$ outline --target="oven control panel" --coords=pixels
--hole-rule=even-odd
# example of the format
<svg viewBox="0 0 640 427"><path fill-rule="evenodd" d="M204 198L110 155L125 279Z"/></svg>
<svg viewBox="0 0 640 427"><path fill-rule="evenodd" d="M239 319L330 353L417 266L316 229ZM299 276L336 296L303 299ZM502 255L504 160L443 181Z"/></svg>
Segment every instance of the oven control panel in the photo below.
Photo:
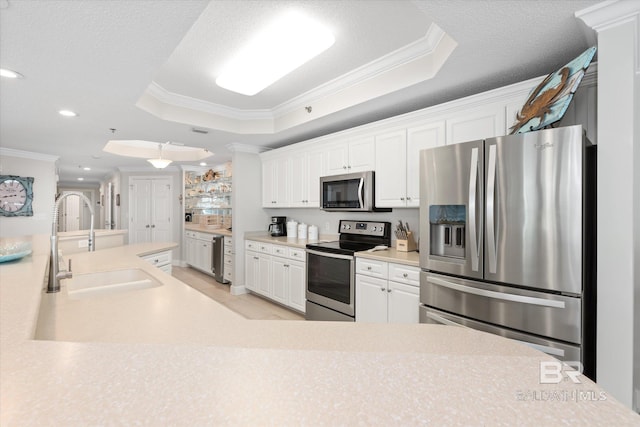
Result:
<svg viewBox="0 0 640 427"><path fill-rule="evenodd" d="M339 229L340 233L361 235L366 236L375 236L384 237L390 233L390 223L388 222L358 221L348 220L341 220L340 222Z"/></svg>

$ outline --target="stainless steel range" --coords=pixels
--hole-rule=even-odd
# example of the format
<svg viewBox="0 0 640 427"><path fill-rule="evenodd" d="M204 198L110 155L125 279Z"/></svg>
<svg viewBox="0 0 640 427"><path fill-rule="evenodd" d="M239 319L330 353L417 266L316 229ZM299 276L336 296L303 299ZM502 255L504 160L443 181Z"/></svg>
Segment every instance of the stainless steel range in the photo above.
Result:
<svg viewBox="0 0 640 427"><path fill-rule="evenodd" d="M390 222L341 220L339 226L339 240L330 242L307 245L306 301L306 320L317 320L355 321L355 252L368 250L380 245L391 246L391 226Z"/></svg>

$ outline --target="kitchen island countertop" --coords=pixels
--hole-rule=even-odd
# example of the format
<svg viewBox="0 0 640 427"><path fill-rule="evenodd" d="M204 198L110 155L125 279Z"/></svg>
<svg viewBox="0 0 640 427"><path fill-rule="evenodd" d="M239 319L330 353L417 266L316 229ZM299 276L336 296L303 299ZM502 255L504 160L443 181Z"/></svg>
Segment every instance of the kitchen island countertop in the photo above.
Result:
<svg viewBox="0 0 640 427"><path fill-rule="evenodd" d="M105 297L102 304L95 302L84 318L109 319L99 336L86 336L64 341L33 340L40 302L51 304L64 300L42 292L48 260L48 236L34 237L33 255L0 266L0 425L143 425L288 425L297 424L383 425L450 424L475 425L552 425L564 421L584 425L639 425L640 417L583 376L578 383L540 384L540 362L555 360L530 348L496 336L464 328L439 325L390 325L245 319L135 256L171 248L171 244L134 245L71 255L76 273L122 268L141 268L158 278L164 286ZM84 321L78 316L67 328Z"/></svg>

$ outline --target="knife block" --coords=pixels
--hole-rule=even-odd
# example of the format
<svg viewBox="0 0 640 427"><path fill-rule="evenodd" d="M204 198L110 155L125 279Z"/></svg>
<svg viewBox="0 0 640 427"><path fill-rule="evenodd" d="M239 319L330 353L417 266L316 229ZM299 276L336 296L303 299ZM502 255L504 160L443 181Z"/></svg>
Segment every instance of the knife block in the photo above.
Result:
<svg viewBox="0 0 640 427"><path fill-rule="evenodd" d="M417 246L413 236L413 232L408 232L407 234L407 238L406 240L402 239L397 239L396 242L396 250L400 252L409 252L417 250Z"/></svg>

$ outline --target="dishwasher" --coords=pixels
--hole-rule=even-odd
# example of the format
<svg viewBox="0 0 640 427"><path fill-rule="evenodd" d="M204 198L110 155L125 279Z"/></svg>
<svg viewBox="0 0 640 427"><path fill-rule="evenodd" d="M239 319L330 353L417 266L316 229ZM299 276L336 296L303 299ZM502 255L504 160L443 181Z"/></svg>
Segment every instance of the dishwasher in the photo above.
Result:
<svg viewBox="0 0 640 427"><path fill-rule="evenodd" d="M225 284L230 282L224 278L224 235L213 235L212 242L212 255L211 270L214 276L215 280L219 282Z"/></svg>

